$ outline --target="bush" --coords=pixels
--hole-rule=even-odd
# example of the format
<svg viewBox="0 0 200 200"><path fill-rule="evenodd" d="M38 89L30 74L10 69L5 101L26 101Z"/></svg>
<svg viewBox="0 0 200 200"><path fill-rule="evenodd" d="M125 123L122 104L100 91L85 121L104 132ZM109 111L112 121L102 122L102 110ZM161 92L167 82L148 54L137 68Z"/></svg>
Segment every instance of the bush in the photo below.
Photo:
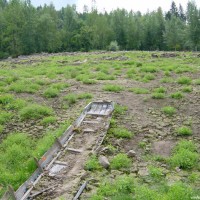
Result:
<svg viewBox="0 0 200 200"><path fill-rule="evenodd" d="M36 104L32 104L34 105L29 105L23 108L19 113L22 120L31 119L38 119L43 118L43 117L52 115L53 113L52 109L48 107Z"/></svg>
<svg viewBox="0 0 200 200"><path fill-rule="evenodd" d="M105 85L103 88L103 90L111 92L116 92L117 93L123 90L123 87L118 85Z"/></svg>
<svg viewBox="0 0 200 200"><path fill-rule="evenodd" d="M119 49L119 47L117 41L111 41L111 42L108 48L109 51L118 51Z"/></svg>
<svg viewBox="0 0 200 200"><path fill-rule="evenodd" d="M181 127L177 130L178 135L184 135L182 136L187 135L192 135L192 131L189 127L183 126Z"/></svg>
<svg viewBox="0 0 200 200"><path fill-rule="evenodd" d="M132 133L126 129L121 127L122 128L118 127L120 128L116 128L110 129L110 131L115 137L120 138L132 138L133 137L133 133Z"/></svg>
<svg viewBox="0 0 200 200"><path fill-rule="evenodd" d="M49 88L45 90L43 95L47 98L54 98L58 96L59 94L59 90L55 88L51 88L53 87Z"/></svg>
<svg viewBox="0 0 200 200"><path fill-rule="evenodd" d="M127 168L131 167L131 160L126 156L128 155L124 154L120 153L121 154L118 154L112 159L111 164L111 168L114 169L118 169L118 170L123 168Z"/></svg>
<svg viewBox="0 0 200 200"><path fill-rule="evenodd" d="M191 84L192 80L188 77L181 77L176 81L180 84L183 84L187 85Z"/></svg>
<svg viewBox="0 0 200 200"><path fill-rule="evenodd" d="M176 109L175 108L170 106L165 106L167 107L163 107L162 110L163 113L169 116L173 116L176 112Z"/></svg>
<svg viewBox="0 0 200 200"><path fill-rule="evenodd" d="M93 171L98 170L102 168L99 163L98 160L98 158L94 155L92 155L86 163L84 168L86 169L84 170Z"/></svg>

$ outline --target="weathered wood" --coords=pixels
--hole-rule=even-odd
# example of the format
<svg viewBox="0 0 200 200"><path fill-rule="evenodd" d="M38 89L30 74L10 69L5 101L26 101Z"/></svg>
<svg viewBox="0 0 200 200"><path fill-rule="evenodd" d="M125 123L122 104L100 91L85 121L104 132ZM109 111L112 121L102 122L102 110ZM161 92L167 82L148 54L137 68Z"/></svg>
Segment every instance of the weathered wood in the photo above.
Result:
<svg viewBox="0 0 200 200"><path fill-rule="evenodd" d="M83 183L76 195L73 199L74 200L78 200L78 199L82 193L83 191L86 187L88 183L88 181L87 181Z"/></svg>
<svg viewBox="0 0 200 200"><path fill-rule="evenodd" d="M69 151L71 151L77 153L82 153L83 151L78 149L68 148L66 149Z"/></svg>

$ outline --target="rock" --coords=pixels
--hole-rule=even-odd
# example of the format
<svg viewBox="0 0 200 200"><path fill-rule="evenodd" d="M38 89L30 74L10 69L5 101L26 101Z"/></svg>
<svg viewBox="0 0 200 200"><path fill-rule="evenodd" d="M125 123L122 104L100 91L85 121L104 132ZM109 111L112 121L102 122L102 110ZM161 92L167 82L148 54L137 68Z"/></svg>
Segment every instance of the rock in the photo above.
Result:
<svg viewBox="0 0 200 200"><path fill-rule="evenodd" d="M131 150L127 153L128 157L136 157L136 152L133 150Z"/></svg>
<svg viewBox="0 0 200 200"><path fill-rule="evenodd" d="M108 167L109 169L110 163L106 157L104 156L100 156L99 158L99 162L103 167L107 169Z"/></svg>
<svg viewBox="0 0 200 200"><path fill-rule="evenodd" d="M148 176L149 174L148 169L146 168L141 168L140 170L139 168L138 174L141 176Z"/></svg>

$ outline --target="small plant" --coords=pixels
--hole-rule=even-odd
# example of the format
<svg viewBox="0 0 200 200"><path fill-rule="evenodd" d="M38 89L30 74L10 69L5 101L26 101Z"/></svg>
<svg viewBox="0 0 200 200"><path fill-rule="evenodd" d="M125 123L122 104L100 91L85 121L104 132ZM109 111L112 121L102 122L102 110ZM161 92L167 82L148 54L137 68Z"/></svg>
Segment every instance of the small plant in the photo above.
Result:
<svg viewBox="0 0 200 200"><path fill-rule="evenodd" d="M92 99L93 97L93 95L89 93L83 93L78 95L78 99Z"/></svg>
<svg viewBox="0 0 200 200"><path fill-rule="evenodd" d="M50 116L49 117L45 117L41 122L41 124L46 126L50 124L52 124L56 122L56 117Z"/></svg>
<svg viewBox="0 0 200 200"><path fill-rule="evenodd" d="M189 93L193 91L193 88L191 86L187 86L187 87L182 88L182 91L186 93Z"/></svg>
<svg viewBox="0 0 200 200"><path fill-rule="evenodd" d="M59 94L59 90L55 88L51 87L45 90L43 95L47 98L54 98L58 96Z"/></svg>
<svg viewBox="0 0 200 200"><path fill-rule="evenodd" d="M149 169L149 173L152 178L157 179L155 180L161 179L161 178L163 175L162 169L160 168L158 168L153 166L149 166L148 171Z"/></svg>
<svg viewBox="0 0 200 200"><path fill-rule="evenodd" d="M150 73L154 73L158 71L156 67L152 66L147 66L149 67L142 67L140 71Z"/></svg>
<svg viewBox="0 0 200 200"><path fill-rule="evenodd" d="M8 94L4 94L0 95L0 104L5 106L6 105L12 103L14 101L14 97L12 95Z"/></svg>
<svg viewBox="0 0 200 200"><path fill-rule="evenodd" d="M141 67L143 64L141 62L137 62L136 65L136 67Z"/></svg>
<svg viewBox="0 0 200 200"><path fill-rule="evenodd" d="M165 94L161 93L153 93L152 96L153 99L164 99L165 98Z"/></svg>
<svg viewBox="0 0 200 200"><path fill-rule="evenodd" d="M133 133L132 133L126 129L122 127L120 127L116 128L110 129L110 131L115 137L120 138L129 138L129 139L133 137Z"/></svg>
<svg viewBox="0 0 200 200"><path fill-rule="evenodd" d="M200 79L196 79L195 81L194 79L194 84L199 85L200 85Z"/></svg>
<svg viewBox="0 0 200 200"><path fill-rule="evenodd" d="M180 92L176 92L171 94L171 98L178 99L180 99L184 97L184 95Z"/></svg>
<svg viewBox="0 0 200 200"><path fill-rule="evenodd" d="M105 85L103 88L103 90L111 92L116 92L117 93L123 90L123 87L118 85Z"/></svg>
<svg viewBox="0 0 200 200"><path fill-rule="evenodd" d="M114 117L116 117L120 115L122 115L129 109L125 106L122 106L118 104L115 104Z"/></svg>
<svg viewBox="0 0 200 200"><path fill-rule="evenodd" d="M84 79L82 80L83 84L95 84L97 82L95 80L91 79Z"/></svg>
<svg viewBox="0 0 200 200"><path fill-rule="evenodd" d="M101 167L98 161L98 157L97 159L96 155L92 155L86 163L84 168L86 169L84 170L93 171L101 169Z"/></svg>
<svg viewBox="0 0 200 200"><path fill-rule="evenodd" d="M155 76L154 75L149 73L150 74L146 74L143 79L144 82L148 82L148 81L156 79L155 78Z"/></svg>
<svg viewBox="0 0 200 200"><path fill-rule="evenodd" d="M111 41L111 42L108 48L109 51L118 51L119 49L119 47L117 41Z"/></svg>
<svg viewBox="0 0 200 200"><path fill-rule="evenodd" d="M75 104L77 100L77 95L72 93L70 94L69 94L63 98L65 99L63 100L66 100L67 101L69 105Z"/></svg>
<svg viewBox="0 0 200 200"><path fill-rule="evenodd" d="M144 142L139 142L139 144L138 144L140 148L145 149L145 148L147 144Z"/></svg>
<svg viewBox="0 0 200 200"><path fill-rule="evenodd" d="M182 140L184 141L180 141L174 148L173 154L172 155L169 160L170 165L173 167L178 167L184 169L189 169L194 167L197 165L199 158L198 152L197 154L196 151L196 146L190 141Z"/></svg>
<svg viewBox="0 0 200 200"><path fill-rule="evenodd" d="M3 111L0 110L0 125L2 125L9 121L11 119L12 115L13 114Z"/></svg>
<svg viewBox="0 0 200 200"><path fill-rule="evenodd" d="M154 91L154 93L165 93L166 91L167 90L163 87L158 87L160 88L155 88Z"/></svg>
<svg viewBox="0 0 200 200"><path fill-rule="evenodd" d="M21 110L20 111L19 113L22 120L31 119L40 119L46 116L49 116L53 114L53 112L51 108L44 106L36 104L31 104L33 105L29 105L25 107Z"/></svg>
<svg viewBox="0 0 200 200"><path fill-rule="evenodd" d="M180 127L177 131L178 135L184 136L191 135L192 135L192 131L189 127L184 126Z"/></svg>
<svg viewBox="0 0 200 200"><path fill-rule="evenodd" d="M112 159L111 164L111 168L114 169L119 169L117 170L124 168L129 168L131 165L131 161L126 154L121 153L119 154L118 154Z"/></svg>
<svg viewBox="0 0 200 200"><path fill-rule="evenodd" d="M129 90L129 91L134 92L136 94L148 94L149 92L149 90L144 88L132 88L130 89Z"/></svg>
<svg viewBox="0 0 200 200"><path fill-rule="evenodd" d="M188 85L191 84L192 80L188 77L181 77L176 81L180 84Z"/></svg>
<svg viewBox="0 0 200 200"><path fill-rule="evenodd" d="M175 108L170 106L165 106L167 107L163 107L162 110L163 113L169 116L173 116L176 112L176 109Z"/></svg>

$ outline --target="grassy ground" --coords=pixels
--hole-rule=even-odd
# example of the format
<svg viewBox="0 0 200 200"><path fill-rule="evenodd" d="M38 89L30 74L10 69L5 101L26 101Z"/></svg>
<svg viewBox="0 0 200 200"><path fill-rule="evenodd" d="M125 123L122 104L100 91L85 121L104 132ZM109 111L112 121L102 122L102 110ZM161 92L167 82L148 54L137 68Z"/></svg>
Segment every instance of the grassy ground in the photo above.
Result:
<svg viewBox="0 0 200 200"><path fill-rule="evenodd" d="M163 56L162 52L156 52L159 58L152 58L150 52L125 52L107 53L88 53L39 55L10 60L4 60L0 62L0 182L0 196L10 183L16 189L26 180L36 167L33 161L34 156L39 158L50 146L56 137L60 135L73 120L77 118L82 108L91 100L111 100L117 103L109 131L103 145L108 151L101 153L107 157L111 164L110 169L106 170L99 166L98 157L92 157L86 164L85 170L89 172L89 177L95 179L89 186L89 190L83 194L82 199L102 200L106 198L114 200L121 199L171 199L190 199L199 195L200 185L200 172L199 161L200 139L199 135L200 125L200 103L199 99L200 93L200 70L198 54L190 53L178 53L177 57ZM126 156L130 149L136 152L134 157Z"/></svg>

